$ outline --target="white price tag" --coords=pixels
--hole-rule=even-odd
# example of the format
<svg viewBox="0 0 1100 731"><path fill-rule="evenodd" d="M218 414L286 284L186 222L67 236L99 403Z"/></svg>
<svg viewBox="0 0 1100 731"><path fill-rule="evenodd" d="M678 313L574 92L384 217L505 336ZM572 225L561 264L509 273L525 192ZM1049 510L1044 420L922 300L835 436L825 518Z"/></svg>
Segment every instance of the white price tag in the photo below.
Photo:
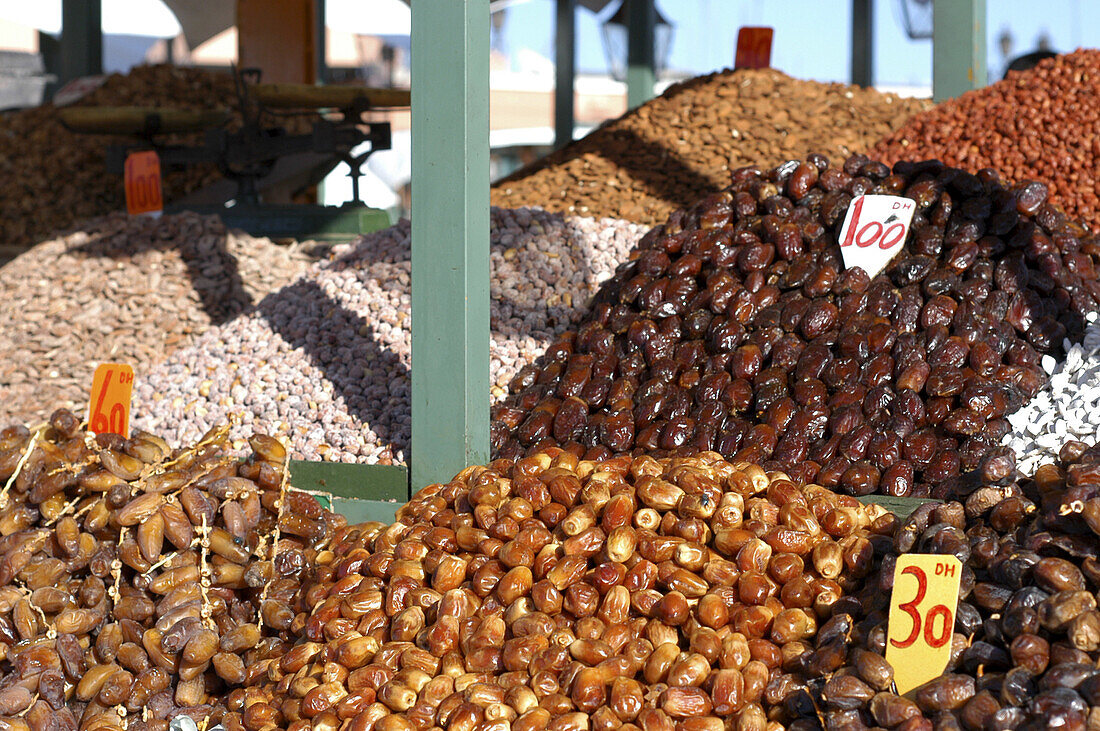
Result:
<svg viewBox="0 0 1100 731"><path fill-rule="evenodd" d="M55 107L60 107L70 105L83 98L103 85L108 79L108 75L98 75L78 78L71 81L56 92L51 100Z"/></svg>
<svg viewBox="0 0 1100 731"><path fill-rule="evenodd" d="M915 202L909 198L885 195L863 195L854 199L850 205L839 238L845 268L860 267L872 278L879 274L900 251L908 235L910 223L915 212Z"/></svg>

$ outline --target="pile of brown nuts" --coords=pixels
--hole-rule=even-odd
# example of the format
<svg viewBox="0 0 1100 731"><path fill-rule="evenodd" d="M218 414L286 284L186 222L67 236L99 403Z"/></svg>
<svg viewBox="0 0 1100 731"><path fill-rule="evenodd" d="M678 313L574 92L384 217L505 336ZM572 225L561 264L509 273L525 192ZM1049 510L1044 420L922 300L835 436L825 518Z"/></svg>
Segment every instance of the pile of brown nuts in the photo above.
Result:
<svg viewBox="0 0 1100 731"><path fill-rule="evenodd" d="M1067 441L1056 464L1043 464L1033 476L1004 487L981 486L959 502L923 505L897 531L892 548L879 552L866 585L838 601L816 636L814 652L804 657L794 672L807 687L783 700L784 718L790 729L843 728L883 727L908 731L939 729L1092 729L1100 722L1100 613L1097 609L1100 570L1100 448ZM884 660L888 604L897 554L909 552L956 555L964 565L949 665L944 675L916 689L911 700L890 692L892 670Z"/></svg>
<svg viewBox="0 0 1100 731"><path fill-rule="evenodd" d="M0 712L8 729L64 731L122 728L165 731L171 718L186 714L199 723L219 721L229 689L256 683L265 658L280 656L293 645L296 596L315 553L347 521L323 510L313 496L287 488L286 451L278 441L258 434L250 441L254 452L244 462L226 454L225 429L215 430L189 449L172 451L160 438L147 434L89 436L70 412L59 410L41 428L10 427L0 432L0 668Z"/></svg>
<svg viewBox="0 0 1100 731"><path fill-rule="evenodd" d="M218 217L186 212L153 218L121 212L83 222L78 232L42 243L0 268L0 319L6 323L0 335L0 424L44 422L56 407L87 411L88 390L97 364L104 362L132 363L139 368L138 388L153 367L199 334L250 309L256 302L294 281L322 251L310 244L280 243L229 230ZM207 428L185 441L159 427L150 429L178 444L196 440ZM135 394L135 414L155 410L143 405ZM194 394L197 385L191 381L189 391ZM209 420L206 428L220 422Z"/></svg>
<svg viewBox="0 0 1100 731"><path fill-rule="evenodd" d="M538 365L524 368L511 383L511 395L493 411L492 446L497 456L514 458L554 445L593 460L620 454L686 454L713 449L730 459L788 472L795 482L811 482L857 495L948 495L976 479L999 484L1012 477L1015 455L998 445L1009 427L1005 416L1017 409L1047 381L1039 360L1081 334L1085 314L1096 310L1100 292L1096 266L1100 243L1047 199L1047 190L1037 182L1008 190L990 169L975 175L936 162L898 163L893 170L858 154L838 168L818 155L767 171L753 166L736 171L731 187L675 214L644 237L635 255L604 288L587 320L553 344ZM837 236L853 198L863 193L902 195L917 204L907 242L895 260L873 280L860 268L844 269Z"/></svg>
<svg viewBox="0 0 1100 731"><path fill-rule="evenodd" d="M17 183L0 188L0 254L12 256L81 219L126 209L122 176L106 174L105 148L128 138L103 135L79 135L62 126L56 106L46 105L0 115L0 175ZM233 78L229 73L165 65L135 67L126 74L113 74L98 88L73 106L121 106L170 107L189 110L236 110L237 100ZM197 165L179 169L165 169L162 182L165 201L169 203L222 177L214 165ZM202 133L157 137L167 144L200 144Z"/></svg>
<svg viewBox="0 0 1100 731"><path fill-rule="evenodd" d="M1085 223L1095 232L1100 232L1100 192L1097 188L1097 173L1100 162L1100 111L1094 101L1100 92L1100 50L1082 49L1070 54L1046 60L1026 71L1010 74L1006 79L979 90L972 91L915 115L902 127L876 144L869 154L885 161L938 159L973 172L992 166L1011 182L1040 181L1049 187L1051 200L1062 206L1072 217Z"/></svg>
<svg viewBox="0 0 1100 731"><path fill-rule="evenodd" d="M569 215L618 218L654 226L665 221L670 213L726 186L732 171L746 164L776 165L817 151L840 159L865 149L932 104L926 100L908 99L869 88L795 79L773 69L723 70L670 86L661 96L603 124L582 139L551 154L495 183L491 192L492 204L503 207L537 206Z"/></svg>
<svg viewBox="0 0 1100 731"><path fill-rule="evenodd" d="M394 525L368 524L338 530L329 550L316 554L317 573L303 585L303 638L280 659L266 661L266 685L231 691L222 721L227 731L260 731L265 728L390 731L437 728L527 731L593 729L713 731L775 729L767 709L791 688L772 689L784 666L812 650L811 640L847 586L866 574L872 552L868 531L890 533L897 522L893 515L817 486L801 486L752 464L730 464L711 452L688 458L621 457L602 462L579 461L571 452L553 448L515 461L504 459L465 469L449 483L425 487L399 512Z"/></svg>

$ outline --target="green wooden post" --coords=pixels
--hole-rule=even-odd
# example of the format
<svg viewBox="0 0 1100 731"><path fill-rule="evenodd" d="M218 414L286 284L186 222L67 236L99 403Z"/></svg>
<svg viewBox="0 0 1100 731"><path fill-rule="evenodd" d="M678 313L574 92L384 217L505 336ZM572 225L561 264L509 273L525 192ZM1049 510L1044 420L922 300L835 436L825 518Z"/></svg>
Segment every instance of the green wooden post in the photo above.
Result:
<svg viewBox="0 0 1100 731"><path fill-rule="evenodd" d="M327 60L326 17L326 0L315 0L314 8L315 14L314 20L316 29L315 48L315 82L321 84L327 83Z"/></svg>
<svg viewBox="0 0 1100 731"><path fill-rule="evenodd" d="M465 466L488 461L489 399L489 180L488 115L489 3L482 0L414 0L412 7L412 437L410 460L412 491L434 482L447 480Z"/></svg>
<svg viewBox="0 0 1100 731"><path fill-rule="evenodd" d="M986 0L934 0L933 29L933 99L938 102L958 96L967 91L985 86L987 81L986 62Z"/></svg>
<svg viewBox="0 0 1100 731"><path fill-rule="evenodd" d="M873 14L874 0L852 0L851 11L852 15L851 28L852 35L850 60L851 83L857 85L865 87L873 86Z"/></svg>
<svg viewBox="0 0 1100 731"><path fill-rule="evenodd" d="M656 11L654 0L626 0L627 12L628 40L627 91L627 109L634 108L653 98L656 80L655 65L655 41Z"/></svg>
<svg viewBox="0 0 1100 731"><path fill-rule="evenodd" d="M555 148L563 147L573 141L575 123L574 102L575 58L576 54L575 31L576 0L557 0L556 7L555 38L555 91L554 102Z"/></svg>
<svg viewBox="0 0 1100 731"><path fill-rule="evenodd" d="M62 0L62 28L59 53L59 81L62 85L76 78L102 73L103 40L101 14L101 0Z"/></svg>
<svg viewBox="0 0 1100 731"><path fill-rule="evenodd" d="M45 72L56 77L55 80L46 83L44 93L44 101L49 101L60 87L61 68L60 63L60 40L49 34L40 31L37 33L39 52L42 56Z"/></svg>

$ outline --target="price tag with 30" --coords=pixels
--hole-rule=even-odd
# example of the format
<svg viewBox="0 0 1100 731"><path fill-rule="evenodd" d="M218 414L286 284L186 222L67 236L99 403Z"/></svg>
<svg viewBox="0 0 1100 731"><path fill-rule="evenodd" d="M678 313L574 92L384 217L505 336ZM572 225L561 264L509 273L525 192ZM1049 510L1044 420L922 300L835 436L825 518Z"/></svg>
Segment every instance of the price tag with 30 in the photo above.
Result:
<svg viewBox="0 0 1100 731"><path fill-rule="evenodd" d="M98 366L94 374L90 400L88 422L90 430L95 434L106 433L114 433L129 438L129 416L134 375L132 367L128 364L106 363Z"/></svg>
<svg viewBox="0 0 1100 731"><path fill-rule="evenodd" d="M850 205L841 230L839 240L845 268L862 267L872 278L882 271L901 250L907 238L911 221L915 211L915 202L909 198L884 195L863 195L854 199Z"/></svg>
<svg viewBox="0 0 1100 731"><path fill-rule="evenodd" d="M949 660L958 599L962 564L955 556L923 554L907 554L899 557L895 569L888 623L886 658L894 668L894 678L898 693L903 694L941 675Z"/></svg>

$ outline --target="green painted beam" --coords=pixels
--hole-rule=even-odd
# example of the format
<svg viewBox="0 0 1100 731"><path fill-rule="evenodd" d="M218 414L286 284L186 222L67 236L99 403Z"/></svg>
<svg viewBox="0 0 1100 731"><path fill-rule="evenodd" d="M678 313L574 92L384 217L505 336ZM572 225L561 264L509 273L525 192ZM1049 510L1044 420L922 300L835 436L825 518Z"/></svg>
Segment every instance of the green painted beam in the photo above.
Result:
<svg viewBox="0 0 1100 731"><path fill-rule="evenodd" d="M881 495L869 495L857 498L861 502L865 504L875 504L880 505L903 520L921 505L930 502L940 502L929 498L920 498L896 497Z"/></svg>
<svg viewBox="0 0 1100 731"><path fill-rule="evenodd" d="M934 0L933 29L933 99L937 102L956 97L967 91L983 87L987 82L986 59L986 0Z"/></svg>
<svg viewBox="0 0 1100 731"><path fill-rule="evenodd" d="M300 489L325 493L344 498L352 498L361 500L406 502L409 498L408 470L402 465L371 465L291 460L290 470L292 486Z"/></svg>
<svg viewBox="0 0 1100 731"><path fill-rule="evenodd" d="M418 0L412 3L412 406L410 466L413 489L448 479L468 465L489 460L489 174L488 119L489 3L484 0Z"/></svg>
<svg viewBox="0 0 1100 731"><path fill-rule="evenodd" d="M358 205L336 206L285 204L238 205L228 208L217 205L199 205L173 204L165 207L166 212L191 211L205 215L218 215L228 228L239 228L254 236L276 239L287 238L335 243L344 243L356 240L359 236L389 227L392 223L388 211Z"/></svg>
<svg viewBox="0 0 1100 731"><path fill-rule="evenodd" d="M397 502L389 502L369 500L360 500L336 497L331 509L335 512L345 516L350 524L372 521L380 521L391 525L395 520L395 511L403 505L405 501Z"/></svg>
<svg viewBox="0 0 1100 731"><path fill-rule="evenodd" d="M556 0L555 45L555 87L554 104L555 148L563 147L573 141L575 123L574 94L576 48L576 0Z"/></svg>
<svg viewBox="0 0 1100 731"><path fill-rule="evenodd" d="M628 33L627 96L627 109L633 109L654 97L656 79L655 64L655 41L656 11L654 0L626 0Z"/></svg>
<svg viewBox="0 0 1100 731"><path fill-rule="evenodd" d="M396 501L363 500L325 495L317 495L317 500L324 508L345 516L350 524L354 524L372 521L378 521L389 524L394 523L396 511L405 503Z"/></svg>

